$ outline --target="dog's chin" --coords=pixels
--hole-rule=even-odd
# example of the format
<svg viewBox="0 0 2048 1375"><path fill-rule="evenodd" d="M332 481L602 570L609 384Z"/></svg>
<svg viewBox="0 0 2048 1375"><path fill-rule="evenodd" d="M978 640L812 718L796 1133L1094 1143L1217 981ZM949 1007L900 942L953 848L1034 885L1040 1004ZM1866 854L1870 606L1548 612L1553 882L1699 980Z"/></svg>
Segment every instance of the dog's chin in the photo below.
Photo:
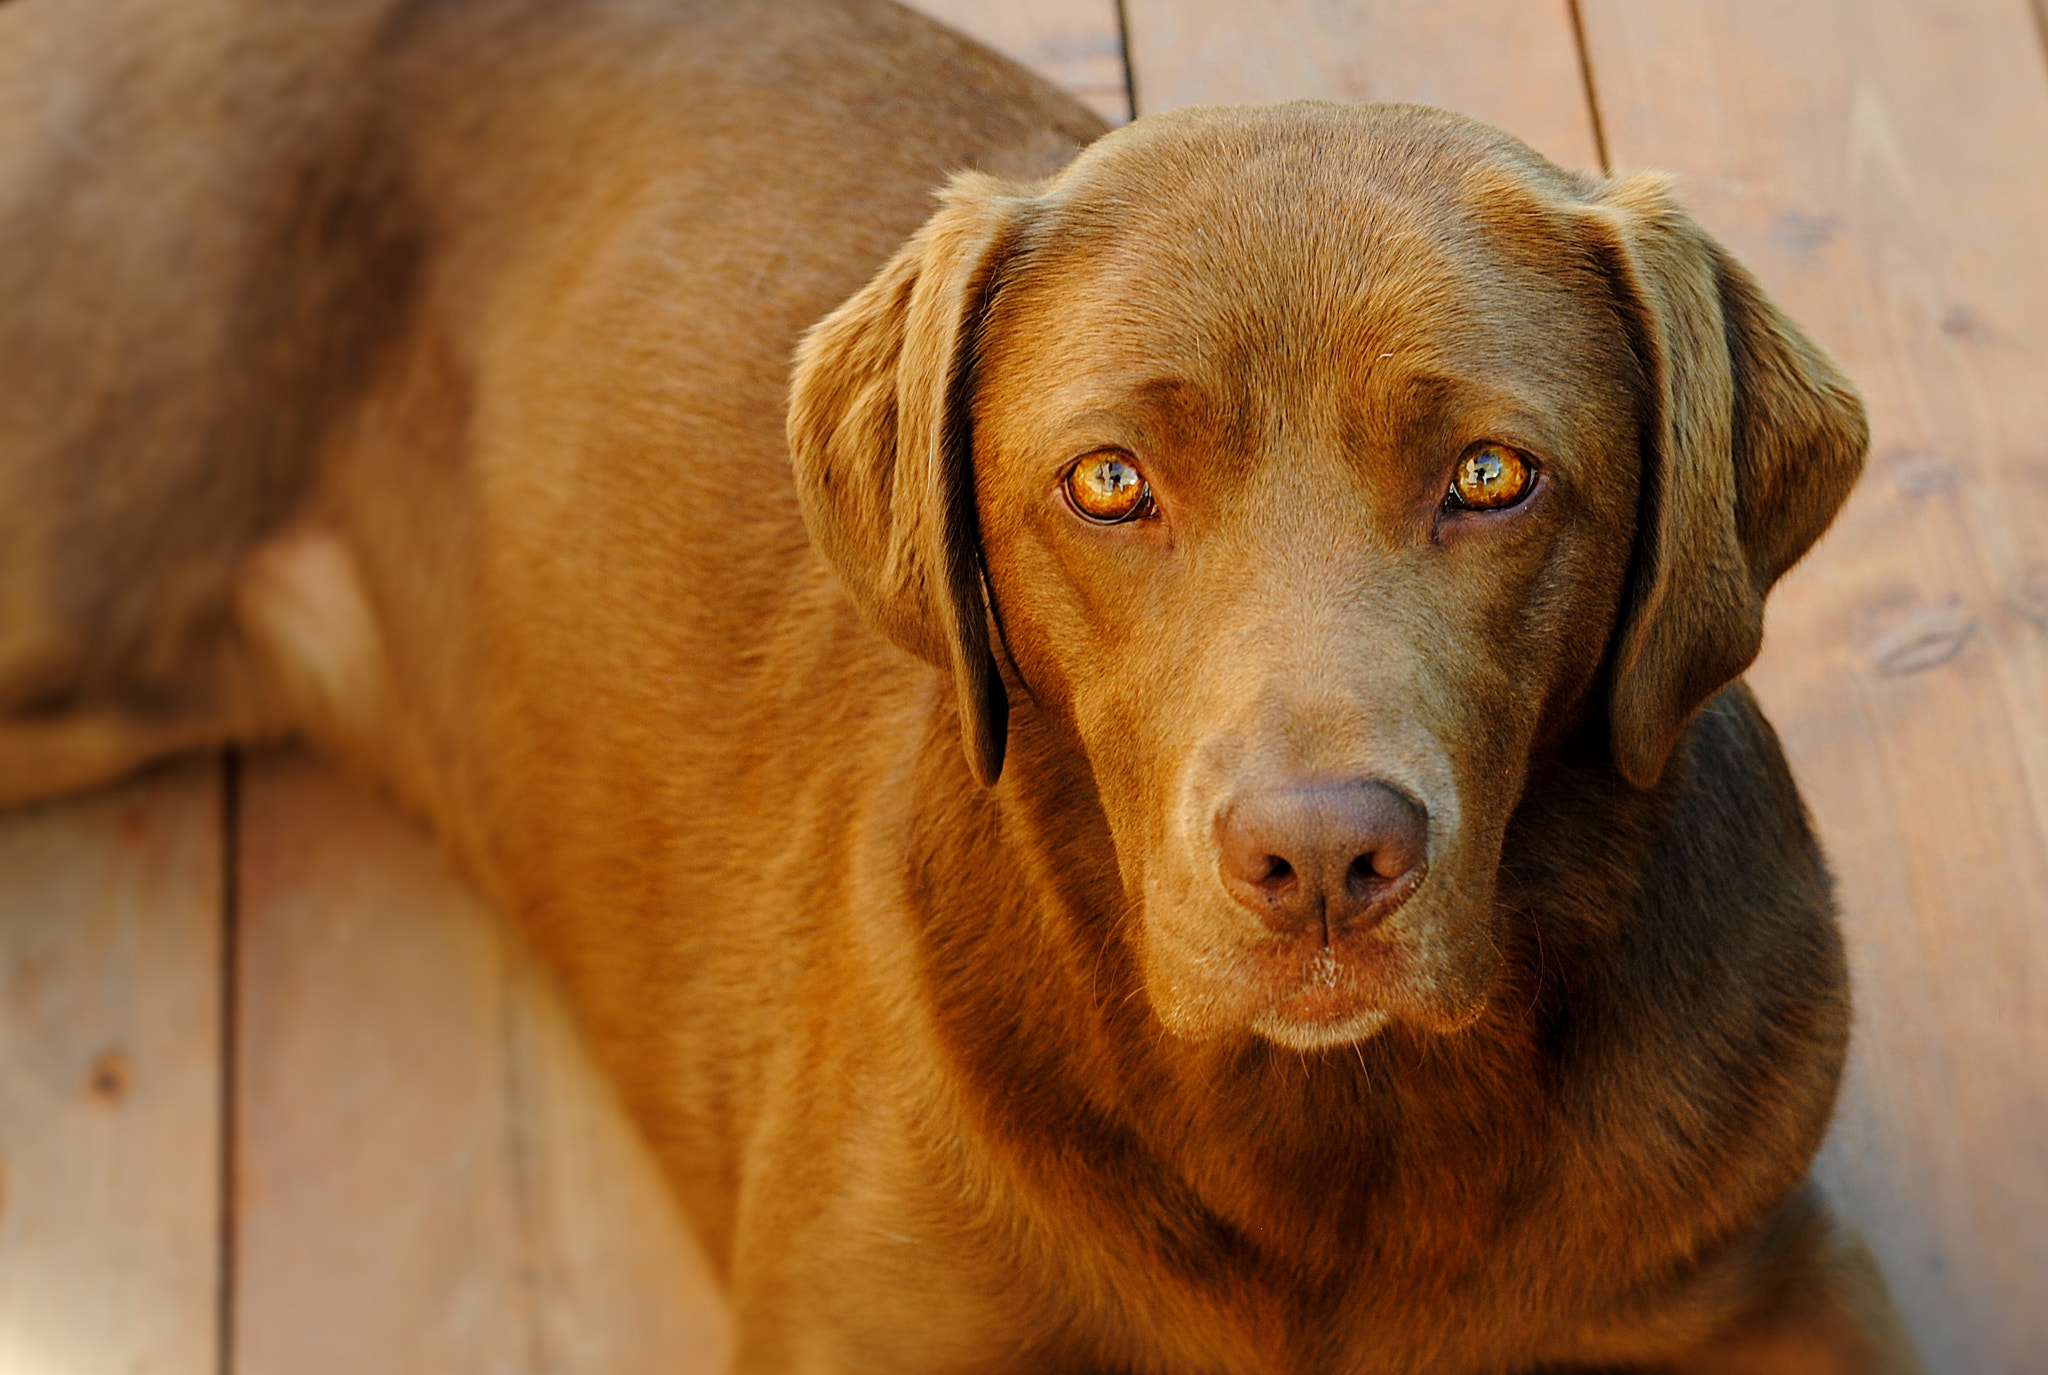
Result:
<svg viewBox="0 0 2048 1375"><path fill-rule="evenodd" d="M1363 1007L1336 1014L1322 1012L1307 1014L1289 1004L1266 1009L1254 1018L1250 1029L1257 1035L1284 1048L1304 1052L1343 1046L1367 1040L1381 1032L1394 1020L1394 1014L1383 1009Z"/></svg>
<svg viewBox="0 0 2048 1375"><path fill-rule="evenodd" d="M1326 948L1289 964L1293 966L1276 986L1270 965L1252 980L1264 986L1270 1000L1250 1017L1249 1030L1289 1049L1304 1051L1349 1044L1378 1034L1394 1017L1388 1003L1383 951L1362 962Z"/></svg>
<svg viewBox="0 0 2048 1375"><path fill-rule="evenodd" d="M1488 1002L1483 978L1474 986L1450 991L1433 980L1358 978L1337 959L1326 956L1310 964L1295 988L1274 1000L1250 1019L1250 1031L1274 1043L1296 1051L1320 1050L1366 1041L1397 1021L1419 1030L1448 1035L1478 1021Z"/></svg>
<svg viewBox="0 0 2048 1375"><path fill-rule="evenodd" d="M1421 1031L1446 1034L1467 1028L1483 1016L1499 966L1494 944L1467 931L1457 940L1382 929L1340 939L1332 948L1307 939L1254 941L1227 949L1190 950L1176 942L1157 941L1149 952L1147 982L1154 1009L1170 1033L1195 1042L1249 1033L1296 1052L1329 1049L1368 1040L1396 1023Z"/></svg>

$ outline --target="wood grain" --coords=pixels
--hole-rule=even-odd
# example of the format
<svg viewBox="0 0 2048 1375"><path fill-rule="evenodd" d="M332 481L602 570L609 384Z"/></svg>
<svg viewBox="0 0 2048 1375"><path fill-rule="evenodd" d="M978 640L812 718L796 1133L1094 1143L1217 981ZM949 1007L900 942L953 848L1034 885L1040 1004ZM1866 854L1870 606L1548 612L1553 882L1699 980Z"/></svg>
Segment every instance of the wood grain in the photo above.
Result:
<svg viewBox="0 0 2048 1375"><path fill-rule="evenodd" d="M1755 684L1784 737L1838 873L1860 1005L1856 1055L1822 1172L1877 1248L1934 1371L2039 1370L2048 1344L2048 940L2048 252L2048 70L2026 6L2016 0L1583 0L1592 69L1616 168L1673 167L1696 210L1860 381L1874 420L1873 465L1833 531L1775 595Z"/></svg>
<svg viewBox="0 0 2048 1375"><path fill-rule="evenodd" d="M12 1375L213 1375L217 1368L222 870L218 760L195 760L81 799L0 813L0 1370Z"/></svg>
<svg viewBox="0 0 2048 1375"><path fill-rule="evenodd" d="M234 1367L239 1375L439 1375L464 1371L682 1374L723 1369L727 1344L722 1303L650 1159L586 1056L569 1017L522 943L450 871L433 843L383 806L301 758L285 756L253 763L243 791L240 1044Z"/></svg>
<svg viewBox="0 0 2048 1375"><path fill-rule="evenodd" d="M1130 120L1122 40L1116 0L906 0L910 7L927 13L1071 90L1115 126Z"/></svg>
<svg viewBox="0 0 2048 1375"><path fill-rule="evenodd" d="M1509 131L1564 166L1598 169L1599 159L1567 0L1285 0L1126 0L1132 72L1140 114L1192 104L1265 102L1309 98L1415 102L1453 109Z"/></svg>

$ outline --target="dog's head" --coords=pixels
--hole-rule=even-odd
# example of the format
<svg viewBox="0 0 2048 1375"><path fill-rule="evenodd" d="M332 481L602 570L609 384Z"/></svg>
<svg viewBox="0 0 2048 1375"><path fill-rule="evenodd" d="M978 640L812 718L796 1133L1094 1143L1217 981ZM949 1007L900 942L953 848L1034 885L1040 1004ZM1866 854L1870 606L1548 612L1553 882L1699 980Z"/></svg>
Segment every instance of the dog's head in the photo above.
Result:
<svg viewBox="0 0 2048 1375"><path fill-rule="evenodd" d="M1568 176L1507 136L1437 110L1313 104L1157 116L1102 139L1049 184L1019 188L969 174L951 184L937 213L875 280L807 336L798 357L788 429L809 529L864 612L885 635L953 674L972 770L992 784L1004 761L1009 680L1085 762L1114 840L1151 1003L1168 1028L1194 1038L1248 1029L1298 1049L1346 1043L1397 1019L1448 1031L1480 1014L1500 960L1495 882L1504 832L1538 750L1596 721L1628 783L1651 788L1692 714L1758 652L1765 592L1823 531L1859 472L1867 435L1860 404L1843 378L1651 177L1608 182Z"/></svg>

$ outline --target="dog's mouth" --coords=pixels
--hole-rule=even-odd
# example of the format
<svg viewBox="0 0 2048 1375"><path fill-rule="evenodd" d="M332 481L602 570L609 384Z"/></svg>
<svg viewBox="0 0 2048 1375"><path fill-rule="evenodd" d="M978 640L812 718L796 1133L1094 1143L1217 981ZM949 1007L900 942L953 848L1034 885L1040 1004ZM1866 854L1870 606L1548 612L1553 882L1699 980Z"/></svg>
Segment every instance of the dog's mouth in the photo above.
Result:
<svg viewBox="0 0 2048 1375"><path fill-rule="evenodd" d="M1461 1029L1477 1019L1484 1007L1486 977L1446 981L1401 933L1378 930L1339 936L1326 945L1302 941L1246 951L1239 973L1253 1011L1246 1024L1253 1033L1288 1048L1307 1052L1366 1040L1398 1019L1440 1033Z"/></svg>
<svg viewBox="0 0 2048 1375"><path fill-rule="evenodd" d="M1387 1026L1403 1002L1409 964L1398 940L1376 930L1306 933L1262 943L1243 952L1240 975L1259 1010L1250 1018L1251 1029L1270 1040L1300 1051L1363 1040Z"/></svg>
<svg viewBox="0 0 2048 1375"><path fill-rule="evenodd" d="M1397 1021L1441 1034L1467 1027L1483 1013L1498 962L1482 918L1486 903L1471 908L1458 900L1469 885L1434 881L1432 875L1416 874L1374 902L1370 919L1345 924L1313 923L1291 929L1246 931L1242 906L1197 902L1150 908L1158 924L1147 921L1147 985L1155 1010L1171 1032L1194 1041L1248 1032L1298 1052L1325 1049L1366 1040Z"/></svg>
<svg viewBox="0 0 2048 1375"><path fill-rule="evenodd" d="M1348 958L1331 947L1317 950L1298 963L1289 986L1250 1022L1254 1032L1285 1047L1304 1051L1363 1040L1381 1031L1394 1017L1384 1005L1385 999L1375 994L1370 969L1361 971L1357 957ZM1368 966L1378 961L1368 956Z"/></svg>

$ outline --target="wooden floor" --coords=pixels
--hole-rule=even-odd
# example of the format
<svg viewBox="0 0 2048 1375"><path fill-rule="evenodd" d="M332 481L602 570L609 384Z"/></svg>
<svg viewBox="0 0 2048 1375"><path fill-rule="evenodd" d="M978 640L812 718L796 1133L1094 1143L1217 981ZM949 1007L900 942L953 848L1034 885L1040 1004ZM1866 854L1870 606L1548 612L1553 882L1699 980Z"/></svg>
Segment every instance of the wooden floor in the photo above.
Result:
<svg viewBox="0 0 2048 1375"><path fill-rule="evenodd" d="M1857 1051L1822 1173L1874 1242L1929 1360L1941 1375L2048 1371L2048 55L2048 17L2027 0L960 0L923 5L1071 86L1114 119L1194 102L1323 97L1428 101L1498 123L1565 164L1678 171L1690 203L1862 383L1876 424L1872 468L1835 530L1777 594L1755 683L1783 734L1837 869L1859 991ZM405 822L303 759L193 760L108 793L0 817L0 1375L712 1372L725 1348L724 1314L650 1166L529 955Z"/></svg>

